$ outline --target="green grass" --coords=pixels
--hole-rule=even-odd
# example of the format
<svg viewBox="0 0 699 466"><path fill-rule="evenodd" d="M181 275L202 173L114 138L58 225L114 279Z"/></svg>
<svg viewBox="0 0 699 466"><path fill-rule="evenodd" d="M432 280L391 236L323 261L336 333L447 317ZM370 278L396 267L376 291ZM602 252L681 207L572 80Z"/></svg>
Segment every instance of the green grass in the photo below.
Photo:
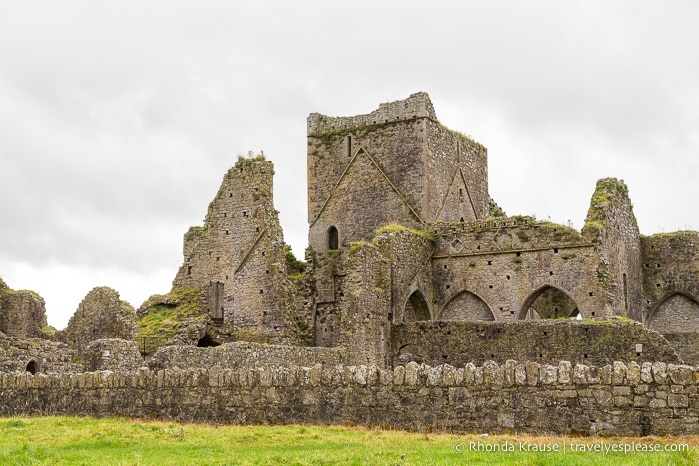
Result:
<svg viewBox="0 0 699 466"><path fill-rule="evenodd" d="M173 464L180 465L266 464L313 465L355 464L386 465L460 464L561 465L692 465L697 464L699 437L671 438L616 439L513 436L491 436L406 433L402 431L340 427L300 426L217 426L180 424L172 422L144 422L113 418L97 419L76 417L0 418L0 465L62 464L139 465ZM690 452L678 453L572 453L568 450L571 443L590 445L631 445L632 441L668 445L691 444ZM520 451L519 441L527 444L568 446L567 453ZM471 451L471 441L476 445L512 445L516 452Z"/></svg>

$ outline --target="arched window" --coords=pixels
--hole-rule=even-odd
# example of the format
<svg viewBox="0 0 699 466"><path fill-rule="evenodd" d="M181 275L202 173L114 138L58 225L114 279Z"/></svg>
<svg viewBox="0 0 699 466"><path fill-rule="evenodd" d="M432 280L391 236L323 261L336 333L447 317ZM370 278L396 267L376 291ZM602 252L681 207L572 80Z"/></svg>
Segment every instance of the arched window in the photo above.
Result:
<svg viewBox="0 0 699 466"><path fill-rule="evenodd" d="M328 249L331 250L337 250L339 247L339 234L337 228L333 226L331 226L328 230Z"/></svg>
<svg viewBox="0 0 699 466"><path fill-rule="evenodd" d="M422 321L426 321L430 320L430 311L423 295L419 290L415 290L411 295L405 305L404 314L404 322Z"/></svg>
<svg viewBox="0 0 699 466"><path fill-rule="evenodd" d="M495 317L487 304L479 296L467 291L463 291L453 297L443 308L440 315L439 320L448 321L494 321Z"/></svg>
<svg viewBox="0 0 699 466"><path fill-rule="evenodd" d="M551 319L577 317L580 313L576 303L563 291L551 285L546 285L533 292L526 301L519 315L519 320L528 320Z"/></svg>
<svg viewBox="0 0 699 466"><path fill-rule="evenodd" d="M36 362L32 360L32 361L29 362L26 367L26 371L33 375L37 373L38 370Z"/></svg>

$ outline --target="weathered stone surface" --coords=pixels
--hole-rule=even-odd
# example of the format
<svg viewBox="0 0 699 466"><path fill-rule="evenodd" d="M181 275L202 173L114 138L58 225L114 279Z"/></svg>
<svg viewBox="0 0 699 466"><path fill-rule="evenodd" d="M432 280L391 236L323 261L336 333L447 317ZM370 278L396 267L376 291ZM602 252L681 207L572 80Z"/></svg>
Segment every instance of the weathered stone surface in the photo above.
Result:
<svg viewBox="0 0 699 466"><path fill-rule="evenodd" d="M550 433L567 434L572 428L592 434L602 429L614 435L699 434L696 412L692 411L692 400L699 383L693 380L684 385L631 384L627 378L618 383L611 380L614 364L610 365L610 381L588 386L583 366L577 365L570 382L560 382L560 369L568 364L539 366L539 371L529 372L538 379L524 385L499 385L493 381L506 372L504 366L472 367L472 381L458 387L447 374L459 372L449 367L431 367L411 363L387 373L398 379L404 371L410 383L379 383L384 376L373 366L296 367L260 366L232 370L219 367L208 369L166 369L155 372L145 368L115 372L109 370L72 374L0 373L0 388L3 392L0 416L24 414L113 415L167 419L175 413L182 421L228 423L260 423L278 421L331 424L347 422L375 423L387 422L398 427L412 430L428 424L459 432L501 431L516 427L519 431L537 433L544 424ZM525 365L511 361L514 372ZM449 406L449 416L444 416L444 406ZM566 416L560 415L564 405ZM367 382L376 377L376 383Z"/></svg>
<svg viewBox="0 0 699 466"><path fill-rule="evenodd" d="M45 331L47 328L47 323L45 305L43 298L33 291L24 290L18 291L12 290L0 277L0 333L4 333L7 337L24 338L48 338L49 336Z"/></svg>
<svg viewBox="0 0 699 466"><path fill-rule="evenodd" d="M136 311L130 304L120 299L119 293L109 287L96 287L87 294L70 320L66 329L58 332L56 336L57 339L81 349L87 348L91 342L101 339L121 339L128 340L134 337L136 330Z"/></svg>

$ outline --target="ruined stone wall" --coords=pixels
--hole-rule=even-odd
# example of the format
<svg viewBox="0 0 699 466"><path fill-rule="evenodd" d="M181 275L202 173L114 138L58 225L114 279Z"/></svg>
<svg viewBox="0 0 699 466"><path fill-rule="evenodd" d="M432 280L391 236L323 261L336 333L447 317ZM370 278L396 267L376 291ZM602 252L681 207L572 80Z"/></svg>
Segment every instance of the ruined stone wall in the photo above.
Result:
<svg viewBox="0 0 699 466"><path fill-rule="evenodd" d="M293 346L259 344L246 342L234 342L211 348L201 348L193 346L168 346L158 351L148 362L148 366L154 370L179 368L178 369L204 368L235 369L242 367L283 366L289 365L310 366L317 364L337 365L347 363L346 350L339 348L299 347Z"/></svg>
<svg viewBox="0 0 699 466"><path fill-rule="evenodd" d="M483 146L458 133L449 130L437 122L428 96L422 92L405 100L381 106L379 110L369 115L336 118L315 114L309 115L308 150L308 179L309 245L320 253L328 249L327 231L332 226L338 229L341 247L348 247L351 242L371 239L377 229L390 223L397 223L412 228L422 228L426 222L471 220L484 217L488 209L487 170L486 150Z"/></svg>
<svg viewBox="0 0 699 466"><path fill-rule="evenodd" d="M642 284L643 280L640 235L627 188L623 181L611 178L598 180L590 205L582 233L584 238L596 244L601 260L598 266L601 284L605 287L608 300L607 310L614 315L627 317L643 322L642 308L643 291Z"/></svg>
<svg viewBox="0 0 699 466"><path fill-rule="evenodd" d="M435 320L482 320L513 321L528 318L528 311L538 297L551 290L561 293L563 298L572 300L582 317L598 319L606 317L598 311L607 303L598 279L599 256L592 244L584 241L579 232L571 228L527 218L501 218L462 224L436 224L430 226L430 232L437 237L432 263Z"/></svg>
<svg viewBox="0 0 699 466"><path fill-rule="evenodd" d="M85 348L94 340L111 338L132 339L136 331L136 310L128 303L121 300L117 291L107 287L96 287L86 295L71 318L66 328L56 334L56 339L80 348Z"/></svg>
<svg viewBox="0 0 699 466"><path fill-rule="evenodd" d="M681 435L699 433L699 368L655 362L618 362L600 367L563 362L553 365L510 360L501 365L489 360L481 366L470 364L458 368L448 365L433 367L411 363L389 371L374 366L246 367L233 370L204 369L121 372L102 371L71 375L0 373L0 416L33 415L84 415L174 419L185 422L253 424L293 423L387 425L409 430L433 429L460 432L495 432L514 431L540 434Z"/></svg>
<svg viewBox="0 0 699 466"><path fill-rule="evenodd" d="M38 373L64 373L83 372L85 368L77 351L62 343L41 339L29 339L6 336L0 333L0 372L27 371L32 370Z"/></svg>
<svg viewBox="0 0 699 466"><path fill-rule="evenodd" d="M394 325L391 332L391 359L393 366L412 361L434 365L449 363L457 366L469 363L482 364L489 359L501 364L508 359L553 364L565 359L575 364L602 365L609 364L616 360L633 361L639 363L659 360L676 363L682 362L666 339L656 332L647 330L639 323L616 321L609 322L569 321L523 321L512 324L497 322L417 322ZM638 353L637 344L642 345Z"/></svg>
<svg viewBox="0 0 699 466"><path fill-rule="evenodd" d="M644 301L645 325L661 332L676 332L699 331L699 233L688 231L653 235L641 238L642 250Z"/></svg>
<svg viewBox="0 0 699 466"><path fill-rule="evenodd" d="M4 282L0 282L0 331L10 336L30 338L43 338L48 337L43 330L47 325L45 306L44 300L36 293L29 291L15 291L9 288Z"/></svg>
<svg viewBox="0 0 699 466"><path fill-rule="evenodd" d="M310 274L315 278L316 288L315 317L316 345L330 347L341 346L346 348L348 360L358 364L375 364L385 367L388 363L388 341L391 322L404 320L405 305L413 293L419 293L424 303L431 302L431 282L429 262L432 251L432 241L425 232L413 231L400 227L392 227L380 232L371 242L355 242L345 251L339 250L314 255L309 263Z"/></svg>
<svg viewBox="0 0 699 466"><path fill-rule="evenodd" d="M213 320L221 325L219 334L231 340L256 341L274 343L301 343L296 328L297 320L305 320L296 307L293 295L295 287L289 279L282 232L273 203L273 164L267 161L247 159L240 161L228 171L216 196L210 205L203 227L194 227L184 236L184 262L173 283L173 288L197 286L206 291L208 311Z"/></svg>
<svg viewBox="0 0 699 466"><path fill-rule="evenodd" d="M136 341L115 338L111 339L103 339L95 340L83 350L81 354L86 371L132 371L137 369L145 364Z"/></svg>
<svg viewBox="0 0 699 466"><path fill-rule="evenodd" d="M683 361L688 364L695 365L699 365L699 332L695 331L689 331L685 332L662 332L663 337L667 340Z"/></svg>

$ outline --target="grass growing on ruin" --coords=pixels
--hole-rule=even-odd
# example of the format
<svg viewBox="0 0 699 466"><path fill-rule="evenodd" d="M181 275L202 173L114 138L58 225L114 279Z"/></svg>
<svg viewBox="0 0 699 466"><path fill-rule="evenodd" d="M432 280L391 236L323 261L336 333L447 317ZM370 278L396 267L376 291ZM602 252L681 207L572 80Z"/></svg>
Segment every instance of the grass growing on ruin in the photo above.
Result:
<svg viewBox="0 0 699 466"><path fill-rule="evenodd" d="M299 426L219 426L179 424L172 422L144 422L113 418L43 417L0 419L0 464L176 464L180 465L249 464L294 464L298 465L331 464L421 465L430 464L601 465L623 464L638 465L694 465L699 458L699 437L626 439L602 438L588 439L553 437L421 434L390 430L339 427ZM586 445L590 450L596 446L631 445L633 441L676 448L681 444L690 444L688 452L667 452L570 452L571 445ZM539 447L557 445L562 450L565 443L567 453L532 451L535 444ZM510 444L515 452L505 451ZM497 446L502 451L492 451Z"/></svg>
<svg viewBox="0 0 699 466"><path fill-rule="evenodd" d="M201 290L194 288L178 288L166 295L153 295L143 304L139 313L144 316L138 322L137 338L171 336L181 329L184 321L202 315L200 296Z"/></svg>

